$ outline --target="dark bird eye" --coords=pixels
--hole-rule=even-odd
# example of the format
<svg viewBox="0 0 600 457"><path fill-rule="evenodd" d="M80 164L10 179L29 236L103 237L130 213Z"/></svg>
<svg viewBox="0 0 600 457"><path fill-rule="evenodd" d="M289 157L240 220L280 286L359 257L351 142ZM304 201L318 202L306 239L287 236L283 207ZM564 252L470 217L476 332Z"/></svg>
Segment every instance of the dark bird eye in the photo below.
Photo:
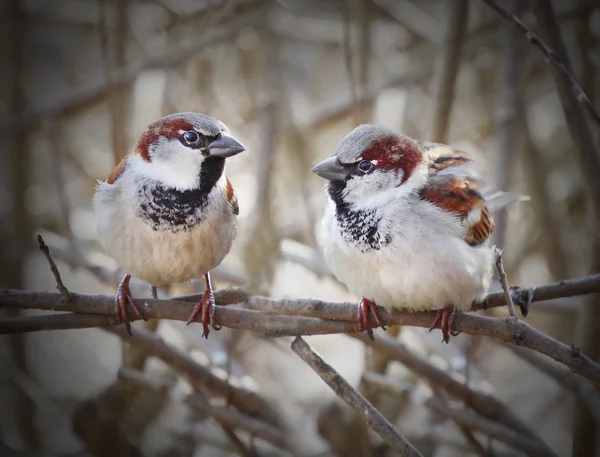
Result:
<svg viewBox="0 0 600 457"><path fill-rule="evenodd" d="M365 173L366 173L372 170L374 166L372 162L367 160L362 160L358 165L359 170L360 170Z"/></svg>
<svg viewBox="0 0 600 457"><path fill-rule="evenodd" d="M185 142L185 143L190 144L192 145L197 143L198 142L200 138L198 133L194 131L188 131L183 134L183 138Z"/></svg>

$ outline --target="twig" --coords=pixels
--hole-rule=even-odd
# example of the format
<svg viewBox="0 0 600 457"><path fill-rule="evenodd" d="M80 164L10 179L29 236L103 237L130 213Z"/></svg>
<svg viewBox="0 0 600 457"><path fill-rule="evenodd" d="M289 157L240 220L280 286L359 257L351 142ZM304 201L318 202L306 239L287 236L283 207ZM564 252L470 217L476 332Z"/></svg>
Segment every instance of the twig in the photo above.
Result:
<svg viewBox="0 0 600 457"><path fill-rule="evenodd" d="M502 255L499 249L496 251L497 257L496 264L500 277L500 281L503 289L505 302L508 307L510 316L516 319L516 315L514 305L511 295L510 289L508 284L507 275L504 268L503 263Z"/></svg>
<svg viewBox="0 0 600 457"><path fill-rule="evenodd" d="M434 398L429 398L426 402L427 406L441 415L450 419L457 423L470 429L478 430L518 450L525 452L528 456L545 457L554 457L557 455L544 446L540 446L537 442L513 430L506 426L472 413L463 409L453 408Z"/></svg>
<svg viewBox="0 0 600 457"><path fill-rule="evenodd" d="M511 22L525 33L527 40L539 48L550 63L567 78L571 85L574 97L581 103L596 122L600 125L600 115L595 109L593 105L573 75L554 50L550 48L528 27L515 15L502 7L492 0L482 0L507 20Z"/></svg>
<svg viewBox="0 0 600 457"><path fill-rule="evenodd" d="M301 337L296 337L291 346L292 350L320 376L338 396L346 402L362 416L367 423L390 447L398 452L403 456L422 456L403 436L399 434L381 413L361 395L342 377L320 357L319 357Z"/></svg>
<svg viewBox="0 0 600 457"><path fill-rule="evenodd" d="M491 395L469 387L443 370L433 365L427 360L415 354L400 343L390 338L386 335L379 335L374 341L367 337L356 337L376 349L385 353L392 360L396 360L425 380L437 391L442 391L454 398L462 401L479 414L492 420L499 422L536 442L541 446L546 446L535 432L523 423L504 405ZM552 455L548 448L548 454Z"/></svg>
<svg viewBox="0 0 600 457"><path fill-rule="evenodd" d="M63 284L60 273L52 257L48 247L45 242L41 234L37 234L37 239L39 248L45 256L49 264L51 270L54 276L57 286L57 288L65 301L68 302L72 301L71 295L67 288Z"/></svg>

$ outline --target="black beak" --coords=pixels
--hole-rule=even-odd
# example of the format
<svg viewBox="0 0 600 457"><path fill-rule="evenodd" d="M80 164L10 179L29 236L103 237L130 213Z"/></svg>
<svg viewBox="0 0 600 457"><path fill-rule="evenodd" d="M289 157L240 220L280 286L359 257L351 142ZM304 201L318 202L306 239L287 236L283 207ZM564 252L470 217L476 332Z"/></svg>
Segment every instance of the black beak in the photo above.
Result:
<svg viewBox="0 0 600 457"><path fill-rule="evenodd" d="M336 157L333 156L321 162L313 167L311 171L321 177L328 180L333 181L343 181L348 177L348 172L344 166L338 162Z"/></svg>
<svg viewBox="0 0 600 457"><path fill-rule="evenodd" d="M227 158L236 155L246 150L241 143L240 143L234 138L230 136L223 136L215 140L207 147L211 156L223 158Z"/></svg>

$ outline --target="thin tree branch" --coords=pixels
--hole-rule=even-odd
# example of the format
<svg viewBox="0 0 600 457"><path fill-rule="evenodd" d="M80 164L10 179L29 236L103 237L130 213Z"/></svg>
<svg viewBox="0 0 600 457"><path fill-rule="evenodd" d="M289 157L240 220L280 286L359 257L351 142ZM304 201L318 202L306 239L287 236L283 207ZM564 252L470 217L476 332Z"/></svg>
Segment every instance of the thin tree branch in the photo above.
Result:
<svg viewBox="0 0 600 457"><path fill-rule="evenodd" d="M291 346L292 350L320 376L339 397L349 404L388 445L403 456L409 456L416 457L421 455L403 436L399 434L383 415L317 354L309 346L301 337L296 337Z"/></svg>
<svg viewBox="0 0 600 457"><path fill-rule="evenodd" d="M57 286L57 288L65 301L69 302L72 300L70 293L62 281L60 273L52 257L48 247L45 242L41 234L37 234L37 239L39 248L42 252L46 258L49 264L51 270L54 276Z"/></svg>
<svg viewBox="0 0 600 457"><path fill-rule="evenodd" d="M600 124L600 115L596 110L591 102L571 72L567 67L561 58L554 50L550 48L528 27L515 15L502 7L492 0L482 0L507 20L511 22L525 33L527 40L539 48L550 63L568 80L571 85L571 89L574 96L583 106L597 123Z"/></svg>
<svg viewBox="0 0 600 457"><path fill-rule="evenodd" d="M498 249L496 253L497 255L496 265L500 277L500 281L503 289L505 302L508 307L509 313L511 317L516 318L513 300L512 299L507 277L503 264L503 260L501 252Z"/></svg>

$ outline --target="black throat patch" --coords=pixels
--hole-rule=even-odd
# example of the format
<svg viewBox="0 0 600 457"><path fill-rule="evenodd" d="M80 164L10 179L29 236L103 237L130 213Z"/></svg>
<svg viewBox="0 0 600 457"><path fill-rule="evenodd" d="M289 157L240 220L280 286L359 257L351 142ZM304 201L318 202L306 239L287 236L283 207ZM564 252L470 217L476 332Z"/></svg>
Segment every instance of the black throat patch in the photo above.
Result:
<svg viewBox="0 0 600 457"><path fill-rule="evenodd" d="M327 190L336 207L336 217L343 239L347 242L354 245L362 252L380 249L391 241L390 235L381 233L380 226L381 216L377 214L377 210L363 210L355 211L350 209L350 205L343 200L342 194L347 184L342 181L333 181L328 184Z"/></svg>
<svg viewBox="0 0 600 457"><path fill-rule="evenodd" d="M138 189L139 205L137 214L151 226L155 231L169 231L176 232L189 230L201 222L203 218L203 211L208 204L208 196L223 173L225 159L213 157L208 157L202 164L200 174L199 184L198 188L182 191L168 187L156 182L144 182L139 184Z"/></svg>

